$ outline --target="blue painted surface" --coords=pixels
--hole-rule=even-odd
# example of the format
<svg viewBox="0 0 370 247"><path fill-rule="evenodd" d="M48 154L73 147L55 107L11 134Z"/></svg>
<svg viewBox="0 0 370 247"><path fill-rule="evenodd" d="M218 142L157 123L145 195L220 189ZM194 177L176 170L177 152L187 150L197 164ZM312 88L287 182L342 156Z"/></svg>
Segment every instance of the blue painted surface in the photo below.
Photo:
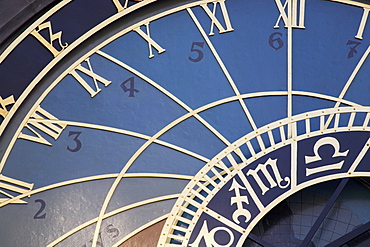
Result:
<svg viewBox="0 0 370 247"><path fill-rule="evenodd" d="M279 30L273 28L279 14L274 1L255 1L231 0L226 2L234 32L219 34L217 28L215 35L209 38L232 78L232 82L228 80L204 39L186 11L179 12L150 23L150 37L167 50L159 55L153 47L154 58L149 59L148 43L134 31L128 33L105 46L102 51L120 60L161 86L184 104L185 108L137 75L96 54L89 59L94 72L112 82L107 88L100 84L102 91L92 98L82 86L69 74L41 102L41 107L63 121L93 124L130 131L151 137L157 135L158 139L200 155L207 159L211 159L231 143L254 129L238 100L218 105L214 103L236 95L231 84L235 82L240 94L246 94L287 90L287 31L281 22ZM146 149L139 149L146 143L144 139L92 128L77 127L70 125L61 134L56 141L46 136L52 147L24 140L17 140L3 171L4 175L34 184L35 189L59 182L103 174L118 173L129 164L128 173L166 173L194 176L206 163L187 154L151 142ZM368 26L365 30L364 38L351 59L347 57L351 47L346 42L354 39L362 13L361 9L327 1L307 0L305 30L293 30L293 90L319 93L337 98L368 44ZM45 225L32 221L38 205L33 199L42 198L47 204L47 217L44 223L51 217L60 218L72 216L69 211L92 202L94 207L85 210L80 214L79 225L96 215L113 180L104 180L104 185L91 185L96 182L83 183L98 197L89 197L86 191L79 191L80 184L58 189L67 195L58 197L56 193L41 193L30 198L27 205L8 205L0 209L1 217L12 226L0 230L0 239L8 237L10 230L19 227L25 222L37 232L46 232ZM128 183L124 178L114 195L108 211L133 202L172 193L181 193L187 180L152 178L142 180L143 184ZM287 118L287 96L267 96L242 99L248 108L257 127L261 127L274 121ZM368 97L370 89L367 82L369 61L366 61L343 99L369 106ZM367 139L369 134L357 132L330 135L338 138L344 150L351 148L357 149L350 153L341 172L347 169ZM336 102L304 96L293 96L293 115L334 106ZM277 160L282 179L290 175L290 146L286 146L250 164L247 169L254 169L269 158ZM312 155L312 146L321 136L298 142L298 183L339 171L332 171L305 178L304 155ZM191 111L212 103L198 115L213 127L217 133L206 127L194 116L189 116L169 129L165 128ZM194 7L193 11L208 34L211 21L201 7ZM157 217L169 212L174 201L165 205L154 203L148 206ZM217 211L230 207L221 214L229 218L235 206L211 201L210 207ZM277 197L288 190L289 186L282 191L270 190L261 200L265 207ZM274 32L281 32L282 48L277 50L269 45L269 39ZM232 195L227 183L214 200L224 200ZM60 234L75 226L75 219L71 219L61 226L56 224ZM82 146L76 153L66 149L75 147L76 143L70 133L81 132L78 138ZM150 213L132 214L126 218L136 217L140 223L145 222ZM197 52L191 50L193 46L203 55L198 63L188 59L197 57ZM358 169L367 172L367 154ZM17 221L12 222L13 216L21 209L26 209ZM249 208L253 216L260 213L251 202ZM132 94L125 92L122 83L128 81L124 85L136 90ZM194 231L199 231L206 216L202 216ZM67 194L82 195L82 200L70 199ZM258 193L259 187L252 178L247 178ZM92 79L78 72L93 87L94 83ZM207 221L214 227L221 225L215 219ZM30 238L18 239L18 235L9 238L9 242L16 238L20 241ZM66 38L72 40L80 34L76 31L74 35ZM135 154L137 158L132 164L128 162ZM194 42L204 42L203 46L194 46ZM48 56L40 54L40 63ZM67 201L54 206L63 197ZM89 237L77 244L83 246ZM219 8L216 16L222 19ZM40 246L36 239L32 246ZM38 70L27 69L34 74ZM217 135L221 135L226 141L220 139ZM89 68L85 61L82 66ZM241 149L248 157L247 150ZM268 143L267 136L262 137Z"/></svg>

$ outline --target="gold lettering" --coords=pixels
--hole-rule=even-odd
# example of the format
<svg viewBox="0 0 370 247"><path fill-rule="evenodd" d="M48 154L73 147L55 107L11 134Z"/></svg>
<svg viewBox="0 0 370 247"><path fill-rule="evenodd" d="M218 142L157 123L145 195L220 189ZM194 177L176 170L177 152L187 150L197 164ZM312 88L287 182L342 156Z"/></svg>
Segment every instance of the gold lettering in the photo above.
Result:
<svg viewBox="0 0 370 247"><path fill-rule="evenodd" d="M9 111L7 110L6 106L10 105L15 103L14 97L12 96L10 96L5 99L3 99L0 95L0 107L1 105L0 111L0 115L4 117L5 118Z"/></svg>
<svg viewBox="0 0 370 247"><path fill-rule="evenodd" d="M279 28L279 23L282 18L286 28L287 27L298 28L303 29L305 28L304 24L305 20L305 1L307 0L286 0L284 4L284 6L281 2L281 0L275 0L278 9L280 14L274 28ZM288 15L285 10L287 7L288 9Z"/></svg>
<svg viewBox="0 0 370 247"><path fill-rule="evenodd" d="M118 12L119 12L127 8L128 0L125 0L125 3L123 7L119 0L113 0L113 2L116 7Z"/></svg>
<svg viewBox="0 0 370 247"><path fill-rule="evenodd" d="M105 87L106 87L113 82L109 81L93 72L93 71L89 58L88 58L84 61L88 64L88 69L82 66L81 64L71 71L70 73L84 88L90 95L91 97L95 97L101 90L98 85L98 82L102 83ZM95 90L77 73L77 69L78 70L92 78L94 82Z"/></svg>
<svg viewBox="0 0 370 247"><path fill-rule="evenodd" d="M370 10L370 8L363 8L364 12L363 10L363 15L359 26L358 31L355 37L355 38L359 39L363 39L362 34L363 36L364 29L368 19L368 15Z"/></svg>
<svg viewBox="0 0 370 247"><path fill-rule="evenodd" d="M226 6L225 1L226 0L221 0L213 2L214 6L213 7L213 11L210 10L207 4L208 3L202 4L201 5L201 6L212 21L209 35L214 35L213 29L215 25L219 31L219 33L229 32L234 30L232 27L231 23ZM224 21L226 28L224 28L220 21L216 18L216 14L217 4L219 4L222 12Z"/></svg>
<svg viewBox="0 0 370 247"><path fill-rule="evenodd" d="M134 31L138 33L142 38L148 42L149 48L149 58L155 57L154 56L152 51L152 47L153 47L157 50L159 54L165 51L165 49L164 49L150 37L149 22L145 24L146 28L146 33L139 27L135 28Z"/></svg>
<svg viewBox="0 0 370 247"><path fill-rule="evenodd" d="M25 182L15 179L0 174L0 193L4 195L9 198L0 198L0 205L10 199L14 198L14 196L13 196L8 193L4 191L4 189L6 190L15 192L19 194L23 194L30 191L33 188L34 184L29 183ZM11 203L24 204L28 202L18 199Z"/></svg>
<svg viewBox="0 0 370 247"><path fill-rule="evenodd" d="M66 42L63 46L61 39L62 31L56 32L58 33L53 34L51 23L50 21L44 23L39 25L36 29L31 32L31 34L43 44L54 56L55 57L69 45ZM47 29L49 34L49 41L44 38L39 32L45 29ZM61 49L62 50L57 50L53 45L53 41L57 40Z"/></svg>
<svg viewBox="0 0 370 247"><path fill-rule="evenodd" d="M55 117L51 114L39 106L28 121L25 127L26 128L33 133L33 135L25 134L21 132L19 138L51 146L51 143L46 140L37 130L41 131L41 132L50 136L56 140L66 126L66 124L62 123Z"/></svg>

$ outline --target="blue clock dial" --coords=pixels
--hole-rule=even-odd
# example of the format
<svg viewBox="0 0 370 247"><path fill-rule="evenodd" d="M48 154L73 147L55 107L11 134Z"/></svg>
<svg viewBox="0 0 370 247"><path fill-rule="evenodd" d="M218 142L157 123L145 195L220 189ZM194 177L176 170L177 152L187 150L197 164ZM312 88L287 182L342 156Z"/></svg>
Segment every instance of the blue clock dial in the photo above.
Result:
<svg viewBox="0 0 370 247"><path fill-rule="evenodd" d="M93 5L88 0L61 1L25 29L0 56L0 96L1 133L0 152L0 238L5 246L118 246L143 245L142 235L154 246L165 247L190 246L283 246L287 241L295 246L315 246L336 245L367 238L369 216L367 212L370 147L368 87L369 28L366 24L370 5L362 2L342 0L325 1L319 0L254 1L234 0L166 1L121 1L99 0Z"/></svg>

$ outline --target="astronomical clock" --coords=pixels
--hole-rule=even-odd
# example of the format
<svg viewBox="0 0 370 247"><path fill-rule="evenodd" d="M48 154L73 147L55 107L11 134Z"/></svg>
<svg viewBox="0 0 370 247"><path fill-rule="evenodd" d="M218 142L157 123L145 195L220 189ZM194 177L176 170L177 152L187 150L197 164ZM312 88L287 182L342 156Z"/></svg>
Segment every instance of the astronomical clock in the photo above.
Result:
<svg viewBox="0 0 370 247"><path fill-rule="evenodd" d="M370 246L370 210L370 46L369 1L333 0L156 0L131 1L125 0L63 0L52 4L24 23L16 33L3 41L0 58L0 246L155 247L350 246Z"/></svg>

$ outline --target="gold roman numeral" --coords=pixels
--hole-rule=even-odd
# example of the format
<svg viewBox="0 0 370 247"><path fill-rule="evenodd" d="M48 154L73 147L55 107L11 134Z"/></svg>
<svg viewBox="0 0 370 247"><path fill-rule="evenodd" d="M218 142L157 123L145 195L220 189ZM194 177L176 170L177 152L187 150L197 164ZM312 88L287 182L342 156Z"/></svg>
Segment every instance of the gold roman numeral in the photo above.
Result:
<svg viewBox="0 0 370 247"><path fill-rule="evenodd" d="M281 1L282 0L275 0L276 5L280 14L274 27L275 28L279 28L279 24L280 20L283 20L285 27L288 27L304 29L305 28L304 24L305 20L305 1L307 0L285 0L284 6Z"/></svg>
<svg viewBox="0 0 370 247"><path fill-rule="evenodd" d="M150 36L149 22L145 24L144 24L146 28L146 33L140 28L142 27L138 27L134 29L133 30L139 34L144 40L148 42L149 52L149 58L150 58L154 57L153 53L152 48L153 47L157 50L158 54L162 53L166 50L165 49L161 47L158 43L153 40Z"/></svg>
<svg viewBox="0 0 370 247"><path fill-rule="evenodd" d="M0 193L6 196L8 198L0 198L0 205L9 200L10 199L14 198L14 196L4 191L5 190L15 192L19 194L23 194L28 192L33 189L34 184L29 183L15 179L0 174ZM10 203L19 204L25 204L28 202L19 199L12 202Z"/></svg>
<svg viewBox="0 0 370 247"><path fill-rule="evenodd" d="M127 8L128 2L128 0L125 0L125 1L124 5L121 4L119 0L112 0L117 9L118 13L119 12Z"/></svg>
<svg viewBox="0 0 370 247"><path fill-rule="evenodd" d="M61 39L62 34L62 30L54 34L52 30L51 22L49 21L39 25L36 29L31 32L31 34L45 46L54 56L55 57L61 52L69 45L66 42L63 46ZM47 29L49 34L49 40L45 39L40 33L43 29ZM60 48L60 50L54 47L54 41L57 40L59 44Z"/></svg>
<svg viewBox="0 0 370 247"><path fill-rule="evenodd" d="M18 138L19 138L51 146L51 143L44 138L42 134L48 135L56 140L60 135L63 130L66 126L66 124L59 122L61 121L45 110L38 106L36 110L32 115L25 126L25 128L32 132L34 135L25 134L21 132Z"/></svg>
<svg viewBox="0 0 370 247"><path fill-rule="evenodd" d="M219 33L223 33L232 31L234 30L232 27L231 23L226 6L225 1L226 0L219 0L214 2L213 3L213 10L211 11L207 3L199 5L204 9L204 10L211 20L211 26L209 35L214 35L214 25L219 31ZM220 6L224 21L225 28L221 23L216 17L216 12L218 4Z"/></svg>
<svg viewBox="0 0 370 247"><path fill-rule="evenodd" d="M363 35L368 18L370 10L370 5L366 3L362 3L361 1L357 1L339 0L331 0L329 1L336 2L337 2L349 5L363 8L363 12L361 20L355 38L362 40L363 39Z"/></svg>
<svg viewBox="0 0 370 247"><path fill-rule="evenodd" d="M95 97L101 90L98 85L98 82L102 83L105 87L106 87L113 82L109 81L93 72L89 57L84 61L88 64L88 69L82 66L81 64L79 65L68 74L70 74L77 80L90 95L91 97ZM92 88L87 81L83 79L77 72L77 70L92 78L95 89Z"/></svg>
<svg viewBox="0 0 370 247"><path fill-rule="evenodd" d="M0 115L4 117L4 119L7 115L9 111L7 110L6 106L16 103L15 102L13 95L11 96L10 96L4 99L0 96Z"/></svg>

